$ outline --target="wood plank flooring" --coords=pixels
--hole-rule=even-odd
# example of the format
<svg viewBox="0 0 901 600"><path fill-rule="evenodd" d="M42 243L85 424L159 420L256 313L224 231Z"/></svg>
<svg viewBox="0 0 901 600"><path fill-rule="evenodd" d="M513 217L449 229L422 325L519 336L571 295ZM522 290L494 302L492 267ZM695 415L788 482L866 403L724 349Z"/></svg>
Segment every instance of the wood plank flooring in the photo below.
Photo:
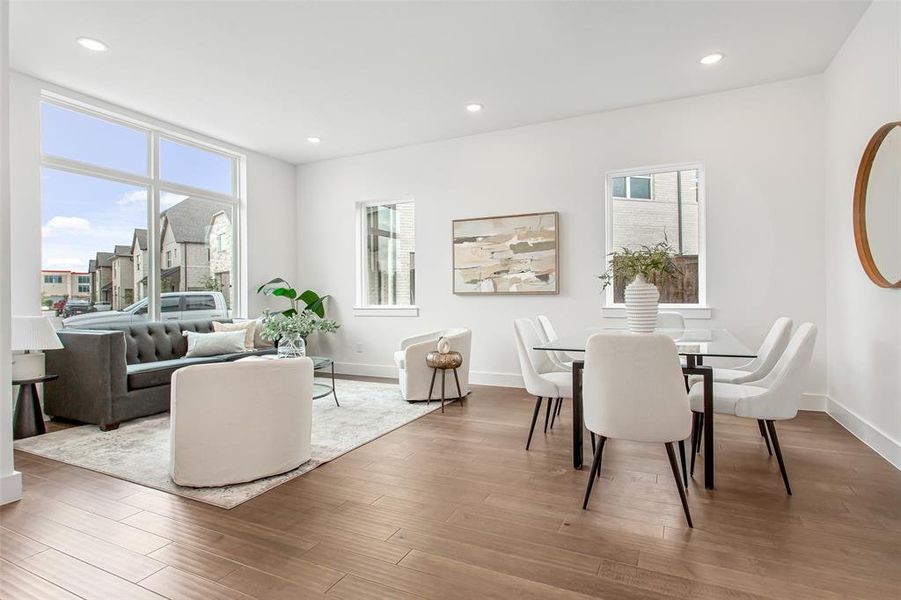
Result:
<svg viewBox="0 0 901 600"><path fill-rule="evenodd" d="M7 599L319 599L514 598L518 600L591 597L616 598L811 598L898 598L901 594L901 473L823 414L802 413L792 422L777 424L795 496L786 497L774 458L769 457L754 421L717 417L717 491L703 490L702 460L688 490L695 528L687 530L663 446L611 441L588 511L580 510L587 472L570 469L570 406L547 436L538 428L530 452L523 450L533 402L522 390L481 387L463 405L451 404L444 415L437 411L234 509L227 511L28 454L17 453L16 464L25 477L24 499L0 510L0 597Z"/></svg>

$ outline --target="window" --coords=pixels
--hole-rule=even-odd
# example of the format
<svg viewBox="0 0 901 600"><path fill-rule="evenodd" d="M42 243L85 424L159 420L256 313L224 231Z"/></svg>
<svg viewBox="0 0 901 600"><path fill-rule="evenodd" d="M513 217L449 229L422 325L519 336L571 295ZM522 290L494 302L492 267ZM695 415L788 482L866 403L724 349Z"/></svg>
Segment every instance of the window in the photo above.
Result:
<svg viewBox="0 0 901 600"><path fill-rule="evenodd" d="M90 284L90 276L88 275L78 275L77 278L77 283L82 284Z"/></svg>
<svg viewBox="0 0 901 600"><path fill-rule="evenodd" d="M701 165L681 165L671 167L651 168L607 175L607 251L612 252L625 247L634 248L666 241L678 253L675 261L680 273L664 282L658 282L661 304L698 306L705 304L704 255L704 204L703 171ZM617 280L607 290L607 305L624 303L624 288L630 282Z"/></svg>
<svg viewBox="0 0 901 600"><path fill-rule="evenodd" d="M168 296L162 297L161 302L161 312L164 313L172 312L176 312L180 310L180 303L181 297L177 295L175 296Z"/></svg>
<svg viewBox="0 0 901 600"><path fill-rule="evenodd" d="M405 201L362 203L358 205L358 219L360 226L358 308L378 307L415 307L415 205L412 200ZM415 314L415 308L411 312L407 311L397 314Z"/></svg>
<svg viewBox="0 0 901 600"><path fill-rule="evenodd" d="M185 297L185 311L200 310L214 310L217 308L213 296L207 295L189 295Z"/></svg>
<svg viewBox="0 0 901 600"><path fill-rule="evenodd" d="M236 223L242 156L127 118L78 103L48 92L41 101L42 199L42 269L93 273L74 282L79 293L88 293L94 302L109 302L113 310L121 310L134 301L147 298L151 318L158 317L164 305L172 311L172 301L161 302L162 292L211 289L208 282L229 281L229 285L215 288L225 294L228 305L233 306L238 264ZM218 256L214 266L208 251L213 214L221 214L216 242ZM148 207L158 211L159 219L148 219Z"/></svg>
<svg viewBox="0 0 901 600"><path fill-rule="evenodd" d="M49 284L63 284L63 279L61 275L44 275L44 283Z"/></svg>
<svg viewBox="0 0 901 600"><path fill-rule="evenodd" d="M85 293L90 293L91 289L90 285L82 284L78 284L77 289L78 293L87 294Z"/></svg>

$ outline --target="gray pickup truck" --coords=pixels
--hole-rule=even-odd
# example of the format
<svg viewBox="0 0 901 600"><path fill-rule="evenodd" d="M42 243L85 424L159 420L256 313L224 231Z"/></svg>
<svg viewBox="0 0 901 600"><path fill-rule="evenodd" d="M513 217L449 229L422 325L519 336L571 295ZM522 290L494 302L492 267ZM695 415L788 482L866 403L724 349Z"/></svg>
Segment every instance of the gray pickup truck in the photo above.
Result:
<svg viewBox="0 0 901 600"><path fill-rule="evenodd" d="M209 291L190 291L186 292L170 292L161 294L161 320L213 320L230 318L230 313L224 296L221 292ZM96 329L104 326L143 322L148 320L148 300L144 298L119 311L108 311L87 313L65 318L62 322L65 329L89 328Z"/></svg>

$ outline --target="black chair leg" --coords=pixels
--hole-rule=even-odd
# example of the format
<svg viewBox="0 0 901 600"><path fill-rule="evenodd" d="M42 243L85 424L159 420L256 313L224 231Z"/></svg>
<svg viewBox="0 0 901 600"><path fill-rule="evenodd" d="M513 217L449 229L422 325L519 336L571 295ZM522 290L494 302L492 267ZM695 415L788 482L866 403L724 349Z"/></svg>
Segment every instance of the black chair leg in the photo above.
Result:
<svg viewBox="0 0 901 600"><path fill-rule="evenodd" d="M545 416L544 429L544 433L547 433L548 426L553 403L552 399L548 397L548 402Z"/></svg>
<svg viewBox="0 0 901 600"><path fill-rule="evenodd" d="M693 411L692 418L691 446L690 469L690 473L693 477L696 458L697 441L700 429L700 420L701 414Z"/></svg>
<svg viewBox="0 0 901 600"><path fill-rule="evenodd" d="M704 429L704 425L705 417L704 413L698 413L698 423L697 438L695 452L697 454L699 454L701 450Z"/></svg>
<svg viewBox="0 0 901 600"><path fill-rule="evenodd" d="M681 464L683 480L687 492L688 480L688 476L686 462L685 443L683 439L678 441L679 452L679 456L681 460Z"/></svg>
<svg viewBox="0 0 901 600"><path fill-rule="evenodd" d="M561 399L557 398L555 401L554 406L551 417L550 427L552 430L558 413L558 409Z"/></svg>
<svg viewBox="0 0 901 600"><path fill-rule="evenodd" d="M542 397L537 397L536 403L531 421L530 429L527 441L526 450L528 451L529 449L534 430L542 402Z"/></svg>
<svg viewBox="0 0 901 600"><path fill-rule="evenodd" d="M436 376L437 372L437 368L436 368L434 369L433 370L433 374L431 380L428 398L427 400L427 404L431 403L430 402L433 391Z"/></svg>
<svg viewBox="0 0 901 600"><path fill-rule="evenodd" d="M606 441L606 436L600 436L600 440L596 448L587 487L582 506L583 510L587 510L587 506L589 501L593 485L595 479L600 473L603 449Z"/></svg>
<svg viewBox="0 0 901 600"><path fill-rule="evenodd" d="M788 477L784 461L773 420L766 420L766 425L772 444L772 446L777 458L787 494L792 496L792 493Z"/></svg>
<svg viewBox="0 0 901 600"><path fill-rule="evenodd" d="M758 424L761 436L764 438L769 457L773 455L769 438L766 430L766 426L764 420L758 418Z"/></svg>
<svg viewBox="0 0 901 600"><path fill-rule="evenodd" d="M562 411L563 402L563 398L560 398L558 404L557 412L558 416L559 416Z"/></svg>
<svg viewBox="0 0 901 600"><path fill-rule="evenodd" d="M668 457L673 474L679 493L685 516L687 523L690 528L693 528L693 526L685 491L680 477L674 450L671 442L665 444Z"/></svg>
<svg viewBox="0 0 901 600"><path fill-rule="evenodd" d="M596 450L596 440L595 435L594 433L589 431L589 433L592 449L592 454L594 454Z"/></svg>
<svg viewBox="0 0 901 600"><path fill-rule="evenodd" d="M454 368L453 371L455 381L458 394L459 403L462 403L463 399L456 368Z"/></svg>

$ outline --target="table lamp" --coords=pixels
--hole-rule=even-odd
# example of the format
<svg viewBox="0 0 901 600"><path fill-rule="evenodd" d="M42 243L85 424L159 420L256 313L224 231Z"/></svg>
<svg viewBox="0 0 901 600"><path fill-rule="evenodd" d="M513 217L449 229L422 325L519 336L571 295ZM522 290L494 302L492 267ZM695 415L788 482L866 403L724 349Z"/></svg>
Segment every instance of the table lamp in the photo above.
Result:
<svg viewBox="0 0 901 600"><path fill-rule="evenodd" d="M16 352L25 352L13 356L13 369L12 378L21 380L39 377L44 375L44 354L40 350L60 349L64 346L59 338L52 323L46 316L13 316L11 320L11 351Z"/></svg>

